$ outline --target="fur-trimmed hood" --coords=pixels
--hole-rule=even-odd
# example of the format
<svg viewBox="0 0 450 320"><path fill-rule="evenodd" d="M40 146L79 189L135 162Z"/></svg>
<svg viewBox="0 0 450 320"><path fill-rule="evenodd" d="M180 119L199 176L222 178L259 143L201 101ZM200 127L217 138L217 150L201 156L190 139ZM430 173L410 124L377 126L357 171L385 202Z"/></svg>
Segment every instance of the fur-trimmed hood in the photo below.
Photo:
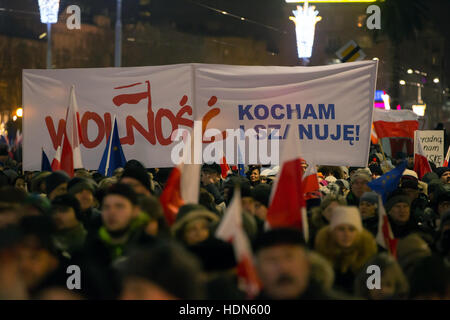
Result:
<svg viewBox="0 0 450 320"><path fill-rule="evenodd" d="M354 273L358 272L361 268L371 257L377 253L377 245L375 239L371 233L364 229L359 234L355 242L351 248L345 249L340 248L333 239L330 227L326 226L319 231L315 239L315 250L329 260L333 265L335 269L343 273L347 272L349 269Z"/></svg>

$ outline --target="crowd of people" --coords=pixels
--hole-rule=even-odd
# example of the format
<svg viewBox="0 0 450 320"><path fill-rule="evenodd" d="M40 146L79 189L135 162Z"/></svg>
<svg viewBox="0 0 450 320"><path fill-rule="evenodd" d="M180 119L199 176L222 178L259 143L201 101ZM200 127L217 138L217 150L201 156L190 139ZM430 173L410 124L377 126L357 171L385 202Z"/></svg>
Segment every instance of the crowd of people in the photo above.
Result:
<svg viewBox="0 0 450 320"><path fill-rule="evenodd" d="M397 245L395 254L380 246L376 239L379 227L379 197L367 184L400 164L400 160L382 161L383 157L375 149L366 168L318 166L319 191L307 196L309 238L307 242L300 230L287 227L267 230L266 218L272 186L280 167L247 166L245 176L232 169L224 179L219 164L204 164L201 170L199 203L182 205L173 224L169 226L159 199L170 173L171 168L147 169L137 160L129 160L124 168L117 169L112 177L105 177L97 172L78 168L72 178L62 171L50 172L22 172L15 162L6 157L0 158L0 299L249 299L237 274L237 261L232 244L215 238L215 231L223 218L237 185L241 193L243 227L252 245L254 263L262 289L254 299L366 299L380 300L403 299L450 299L450 167L435 168L420 180L411 163L404 172L397 189L388 196L384 205ZM68 266L77 266L81 272L80 287L68 288ZM381 271L380 287L368 287L368 266L378 266Z"/></svg>

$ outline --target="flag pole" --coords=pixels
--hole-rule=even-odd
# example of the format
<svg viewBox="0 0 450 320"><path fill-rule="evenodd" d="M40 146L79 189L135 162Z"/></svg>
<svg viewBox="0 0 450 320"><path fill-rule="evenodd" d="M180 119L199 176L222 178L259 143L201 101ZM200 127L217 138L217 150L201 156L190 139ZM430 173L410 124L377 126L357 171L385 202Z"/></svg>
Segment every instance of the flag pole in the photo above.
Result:
<svg viewBox="0 0 450 320"><path fill-rule="evenodd" d="M113 118L112 126L109 139L109 145L107 158L105 168L105 176L107 176L107 173L109 169L109 164L111 151L112 139L115 125L115 121L116 117L115 114Z"/></svg>

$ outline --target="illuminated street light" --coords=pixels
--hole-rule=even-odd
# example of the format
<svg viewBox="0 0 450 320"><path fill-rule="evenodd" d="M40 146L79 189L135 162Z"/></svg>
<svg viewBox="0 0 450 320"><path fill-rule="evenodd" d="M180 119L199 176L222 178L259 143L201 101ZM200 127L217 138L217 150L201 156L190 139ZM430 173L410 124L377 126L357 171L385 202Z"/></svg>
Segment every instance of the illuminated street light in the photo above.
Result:
<svg viewBox="0 0 450 320"><path fill-rule="evenodd" d="M13 117L13 121L16 121L17 120L17 116L15 114Z"/></svg>
<svg viewBox="0 0 450 320"><path fill-rule="evenodd" d="M405 80L401 80L399 81L400 85L405 85L406 84Z"/></svg>
<svg viewBox="0 0 450 320"><path fill-rule="evenodd" d="M439 78L435 78L434 77L433 82L437 84L438 83L440 82Z"/></svg>
<svg viewBox="0 0 450 320"><path fill-rule="evenodd" d="M306 2L317 3L359 3L367 3L376 2L376 0L312 0ZM286 3L303 3L307 1L291 0L285 0Z"/></svg>
<svg viewBox="0 0 450 320"><path fill-rule="evenodd" d="M371 60L379 61L379 58L377 57L375 57Z"/></svg>
<svg viewBox="0 0 450 320"><path fill-rule="evenodd" d="M414 71L412 69L408 69L407 72L408 74L412 74Z"/></svg>
<svg viewBox="0 0 450 320"><path fill-rule="evenodd" d="M297 6L297 10L293 10L294 17L288 17L295 23L296 31L296 35L298 54L298 58L310 58L312 54L312 49L314 41L315 26L323 17L318 16L318 12L314 6L309 7L307 1L303 7Z"/></svg>
<svg viewBox="0 0 450 320"><path fill-rule="evenodd" d="M18 117L22 117L23 115L23 108L17 108L16 112L16 116Z"/></svg>
<svg viewBox="0 0 450 320"><path fill-rule="evenodd" d="M38 0L39 7L40 11L40 18L42 23L47 24L47 69L50 69L52 64L51 43L51 24L57 23L58 17L58 13L60 0Z"/></svg>

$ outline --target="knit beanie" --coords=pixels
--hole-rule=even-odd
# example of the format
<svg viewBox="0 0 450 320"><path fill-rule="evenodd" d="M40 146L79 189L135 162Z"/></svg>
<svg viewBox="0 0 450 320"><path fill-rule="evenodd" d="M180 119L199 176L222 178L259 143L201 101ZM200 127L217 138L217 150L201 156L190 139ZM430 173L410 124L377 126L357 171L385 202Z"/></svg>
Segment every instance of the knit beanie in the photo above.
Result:
<svg viewBox="0 0 450 320"><path fill-rule="evenodd" d="M95 182L89 179L78 177L73 177L68 183L68 193L75 195L76 194L84 190L88 190L92 192L94 194L96 188L95 187Z"/></svg>
<svg viewBox="0 0 450 320"><path fill-rule="evenodd" d="M356 207L352 206L338 206L333 209L330 222L330 229L333 230L338 226L344 224L348 224L353 226L359 231L363 230L361 218L359 211Z"/></svg>
<svg viewBox="0 0 450 320"><path fill-rule="evenodd" d="M445 172L450 171L450 167L440 167L436 169L436 173L438 174L439 178L445 173Z"/></svg>
<svg viewBox="0 0 450 320"><path fill-rule="evenodd" d="M64 171L57 171L50 174L50 175L45 178L46 190L47 194L49 194L55 189L62 184L67 182L71 179L70 178Z"/></svg>
<svg viewBox="0 0 450 320"><path fill-rule="evenodd" d="M392 208L392 207L398 203L406 203L410 206L411 205L411 201L409 197L406 195L400 194L392 196L388 199L385 205L386 213L389 213Z"/></svg>
<svg viewBox="0 0 450 320"><path fill-rule="evenodd" d="M365 169L357 169L355 173L353 174L351 178L351 182L353 183L356 179L361 178L367 181L367 182L371 182L372 180L372 178L370 170L367 168L363 168Z"/></svg>
<svg viewBox="0 0 450 320"><path fill-rule="evenodd" d="M259 184L252 189L251 192L253 199L261 203L266 207L269 207L269 201L271 189L270 185L266 184Z"/></svg>
<svg viewBox="0 0 450 320"><path fill-rule="evenodd" d="M126 167L121 177L121 179L128 177L132 178L138 181L147 189L151 192L150 178L145 168L135 165L137 166L131 165L133 166Z"/></svg>
<svg viewBox="0 0 450 320"><path fill-rule="evenodd" d="M378 202L378 194L374 192L370 191L372 192L366 192L362 195L360 199L360 204L363 201L368 202L372 204L377 204Z"/></svg>

